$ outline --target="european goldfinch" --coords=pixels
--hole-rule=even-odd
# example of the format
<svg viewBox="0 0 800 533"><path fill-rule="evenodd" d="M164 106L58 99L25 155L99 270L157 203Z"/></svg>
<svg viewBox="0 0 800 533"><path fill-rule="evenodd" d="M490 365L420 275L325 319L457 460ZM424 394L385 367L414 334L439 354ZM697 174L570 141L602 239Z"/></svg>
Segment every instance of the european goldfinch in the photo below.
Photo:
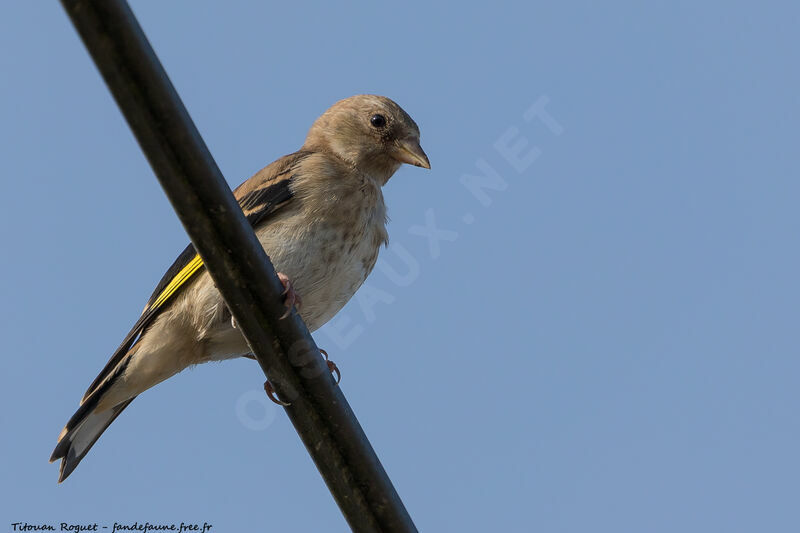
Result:
<svg viewBox="0 0 800 533"><path fill-rule="evenodd" d="M301 149L272 163L236 188L234 194L285 285L303 297L298 312L312 332L330 320L357 291L376 263L380 246L387 242L386 210L381 189L403 162L430 169L429 161L419 142L419 129L410 116L391 99L374 95L358 95L337 102L314 122ZM84 395L79 408L61 432L50 462L61 459L59 483L69 476L104 431L139 394L192 365L249 355L250 349L191 243L171 266L154 291L137 322Z"/></svg>

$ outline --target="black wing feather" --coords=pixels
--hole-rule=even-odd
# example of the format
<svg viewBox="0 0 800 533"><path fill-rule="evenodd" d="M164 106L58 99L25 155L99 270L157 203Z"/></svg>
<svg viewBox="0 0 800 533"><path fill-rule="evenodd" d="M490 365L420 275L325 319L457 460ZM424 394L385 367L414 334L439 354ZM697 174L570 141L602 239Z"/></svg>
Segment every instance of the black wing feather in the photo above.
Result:
<svg viewBox="0 0 800 533"><path fill-rule="evenodd" d="M242 197L240 204L244 212L247 213L246 217L249 223L254 227L275 211L275 207L291 199L293 194L290 188L292 177L268 186L251 192Z"/></svg>

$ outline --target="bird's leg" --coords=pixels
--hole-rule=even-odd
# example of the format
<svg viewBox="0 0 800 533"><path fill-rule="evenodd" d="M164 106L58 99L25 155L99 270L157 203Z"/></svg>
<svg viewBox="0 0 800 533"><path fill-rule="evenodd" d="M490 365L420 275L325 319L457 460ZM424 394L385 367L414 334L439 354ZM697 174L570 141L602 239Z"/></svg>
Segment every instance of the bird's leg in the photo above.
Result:
<svg viewBox="0 0 800 533"><path fill-rule="evenodd" d="M286 306L286 311L280 318L282 319L288 317L292 311L292 307L295 306L299 310L302 305L302 300L299 295L295 292L291 282L288 276L281 272L276 273L284 288L284 292L282 293L285 297L284 305Z"/></svg>
<svg viewBox="0 0 800 533"><path fill-rule="evenodd" d="M276 397L274 387L268 379L264 384L264 389L270 400L277 404L285 407L291 405L291 403L281 401L281 400ZM328 368L331 373L336 375L336 384L338 385L341 379L341 373L337 366L334 362L329 360L327 352L323 349L319 349L320 353L324 356ZM256 358L251 354L247 354L243 356L254 359Z"/></svg>
<svg viewBox="0 0 800 533"><path fill-rule="evenodd" d="M324 357L328 368L330 372L336 376L336 384L338 385L341 380L341 373L336 363L330 360L328 354L326 350L320 348L319 351ZM243 354L242 357L247 358L252 360L256 360L256 357L252 354Z"/></svg>
<svg viewBox="0 0 800 533"><path fill-rule="evenodd" d="M341 373L337 365L333 361L329 360L328 354L326 350L320 348L319 351L324 357L329 370L331 373L336 375L336 384L338 385L341 380Z"/></svg>
<svg viewBox="0 0 800 533"><path fill-rule="evenodd" d="M264 384L264 389L269 399L275 403L284 407L291 405L291 403L280 401L275 395L275 391L273 386L268 379Z"/></svg>
<svg viewBox="0 0 800 533"><path fill-rule="evenodd" d="M330 360L327 351L320 348L319 351L324 356L326 364L330 372L335 375L337 385L341 382L341 373L336 364ZM264 389L270 400L277 404L285 407L291 405L291 403L281 401L281 400L276 397L275 389L268 379L264 384ZM253 360L257 360L253 353L247 353L240 356Z"/></svg>
<svg viewBox="0 0 800 533"><path fill-rule="evenodd" d="M289 277L279 271L277 274L284 288L284 292L281 294L285 296L285 301L284 303L287 309L285 313L279 318L283 319L287 317L291 312L293 306L297 306L298 311L302 305L302 298L295 292ZM238 329L238 324L231 312L231 327L234 329Z"/></svg>
<svg viewBox="0 0 800 533"><path fill-rule="evenodd" d="M270 381L266 380L263 386L266 393L270 400L275 403L284 407L291 405L290 403L281 401L276 397L274 388ZM254 354L249 353L247 354L243 354L242 357L254 360L257 360Z"/></svg>
<svg viewBox="0 0 800 533"><path fill-rule="evenodd" d="M319 349L320 353L324 356L329 371L336 376L336 384L338 385L341 380L341 373L336 364L330 360L327 351L323 349ZM291 404L280 400L276 397L273 385L267 380L264 384L264 389L270 400L277 404L285 407L291 405ZM241 356L252 360L256 360L256 357L252 354L244 354Z"/></svg>

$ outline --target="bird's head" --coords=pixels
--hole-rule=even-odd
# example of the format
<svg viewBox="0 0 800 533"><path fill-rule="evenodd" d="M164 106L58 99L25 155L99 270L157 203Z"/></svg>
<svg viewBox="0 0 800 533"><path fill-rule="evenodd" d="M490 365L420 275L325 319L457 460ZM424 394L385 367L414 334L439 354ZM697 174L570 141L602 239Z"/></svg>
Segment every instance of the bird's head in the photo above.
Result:
<svg viewBox="0 0 800 533"><path fill-rule="evenodd" d="M357 95L337 102L314 122L305 141L304 149L323 151L331 153L362 172L370 175L384 185L403 162L428 169L430 165L428 158L420 145L420 135L418 125L402 108L389 98L375 95Z"/></svg>

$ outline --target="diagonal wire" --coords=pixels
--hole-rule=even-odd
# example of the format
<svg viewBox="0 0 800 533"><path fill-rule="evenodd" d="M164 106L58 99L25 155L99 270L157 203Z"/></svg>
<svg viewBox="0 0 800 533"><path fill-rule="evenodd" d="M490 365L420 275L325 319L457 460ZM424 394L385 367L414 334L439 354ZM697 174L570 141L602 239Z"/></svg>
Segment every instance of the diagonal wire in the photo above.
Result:
<svg viewBox="0 0 800 533"><path fill-rule="evenodd" d="M273 384L280 397L291 402L286 411L352 530L357 531L416 532L416 528L350 407L330 373L304 323L296 314L280 321L284 309L281 296L283 289L269 260L250 227L217 166L127 3L123 0L62 0L62 3L131 128L177 214L245 336L266 376ZM266 453L264 460L275 460Z"/></svg>

